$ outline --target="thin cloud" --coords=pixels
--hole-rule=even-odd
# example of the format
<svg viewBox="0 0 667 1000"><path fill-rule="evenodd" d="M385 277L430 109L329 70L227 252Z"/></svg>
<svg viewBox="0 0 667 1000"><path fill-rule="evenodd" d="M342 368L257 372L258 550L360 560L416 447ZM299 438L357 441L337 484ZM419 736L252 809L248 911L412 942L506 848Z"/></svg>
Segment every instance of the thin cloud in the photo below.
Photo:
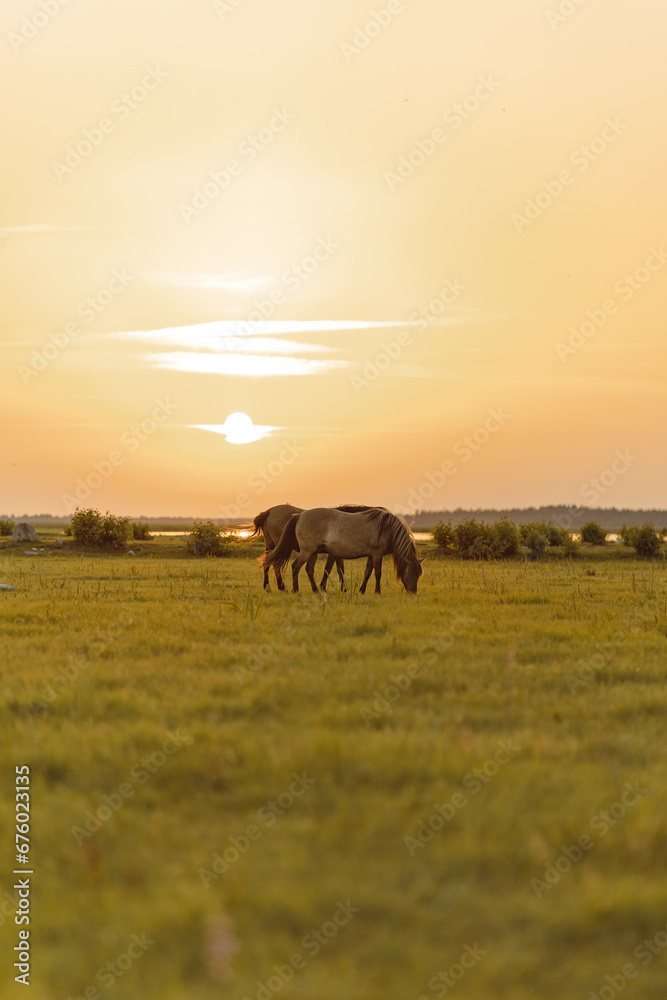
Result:
<svg viewBox="0 0 667 1000"><path fill-rule="evenodd" d="M142 359L157 368L193 373L248 377L281 377L319 374L333 369L347 367L350 363L343 361L319 361L287 357L238 354L219 354L207 352L172 352L143 355Z"/></svg>
<svg viewBox="0 0 667 1000"><path fill-rule="evenodd" d="M80 226L58 226L50 224L45 224L31 224L20 226L12 226L0 227L0 232L11 233L38 233L69 232L98 231L96 227Z"/></svg>

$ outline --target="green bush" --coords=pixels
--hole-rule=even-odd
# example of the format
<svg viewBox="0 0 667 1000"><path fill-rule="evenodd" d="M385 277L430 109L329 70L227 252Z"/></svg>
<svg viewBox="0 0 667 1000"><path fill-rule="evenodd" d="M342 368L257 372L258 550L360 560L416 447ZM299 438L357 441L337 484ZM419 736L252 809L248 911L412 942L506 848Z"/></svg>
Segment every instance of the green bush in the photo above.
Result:
<svg viewBox="0 0 667 1000"><path fill-rule="evenodd" d="M521 524L519 529L522 541L527 545L530 545L528 537L536 532L540 533L546 538L548 546L563 546L570 537L569 533L566 529L560 528L552 523L539 522L535 521Z"/></svg>
<svg viewBox="0 0 667 1000"><path fill-rule="evenodd" d="M15 522L10 519L0 519L0 536L11 536L15 527Z"/></svg>
<svg viewBox="0 0 667 1000"><path fill-rule="evenodd" d="M498 558L505 558L519 554L520 537L519 532L514 523L506 518L503 518L494 525L496 553Z"/></svg>
<svg viewBox="0 0 667 1000"><path fill-rule="evenodd" d="M149 540L153 537L150 533L150 528L148 524L141 522L132 522L131 526L132 536L133 540Z"/></svg>
<svg viewBox="0 0 667 1000"><path fill-rule="evenodd" d="M127 543L131 535L130 519L126 517L115 517L108 512L104 515L94 509L82 509L77 508L71 520L71 532L75 541L85 547L95 549L123 551L127 548Z"/></svg>
<svg viewBox="0 0 667 1000"><path fill-rule="evenodd" d="M448 548L451 546L454 539L454 534L450 521L446 524L441 521L435 527L433 531L433 538L437 545L442 548Z"/></svg>
<svg viewBox="0 0 667 1000"><path fill-rule="evenodd" d="M194 555L198 557L212 556L219 557L228 555L230 550L231 537L222 535L222 530L211 521L194 521L193 526L186 542L186 548Z"/></svg>
<svg viewBox="0 0 667 1000"><path fill-rule="evenodd" d="M531 553L534 557L540 557L546 550L549 546L549 540L546 533L537 525L531 525L526 533L524 540Z"/></svg>
<svg viewBox="0 0 667 1000"><path fill-rule="evenodd" d="M506 558L519 552L519 534L514 524L505 518L493 525L489 525L470 517L453 528L453 548L462 559L483 559Z"/></svg>
<svg viewBox="0 0 667 1000"><path fill-rule="evenodd" d="M576 539L572 538L570 534L566 529L563 529L562 550L565 555L572 555L576 553L579 548L579 543Z"/></svg>
<svg viewBox="0 0 667 1000"><path fill-rule="evenodd" d="M661 545L661 540L653 525L648 523L633 529L633 544L638 555L649 557L654 556L660 551Z"/></svg>
<svg viewBox="0 0 667 1000"><path fill-rule="evenodd" d="M607 531L598 523L593 521L589 521L582 526L581 531L581 541L595 545L605 545Z"/></svg>
<svg viewBox="0 0 667 1000"><path fill-rule="evenodd" d="M619 533L623 544L627 546L634 546L634 540L638 528L635 526L626 526L624 523Z"/></svg>

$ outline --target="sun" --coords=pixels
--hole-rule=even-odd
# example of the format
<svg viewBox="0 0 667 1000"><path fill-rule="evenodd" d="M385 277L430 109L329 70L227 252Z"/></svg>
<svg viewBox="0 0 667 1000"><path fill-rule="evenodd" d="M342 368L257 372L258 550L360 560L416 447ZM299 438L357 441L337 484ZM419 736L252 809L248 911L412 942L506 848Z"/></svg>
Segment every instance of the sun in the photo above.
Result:
<svg viewBox="0 0 667 1000"><path fill-rule="evenodd" d="M234 444L241 444L248 443L257 439L257 429L255 428L251 419L248 415L242 412L234 412L227 417L222 429L228 442Z"/></svg>
<svg viewBox="0 0 667 1000"><path fill-rule="evenodd" d="M242 445L257 441L269 436L275 431L282 429L276 426L254 424L251 418L243 412L234 412L227 417L224 424L188 425L193 428L223 435L228 443L236 445Z"/></svg>

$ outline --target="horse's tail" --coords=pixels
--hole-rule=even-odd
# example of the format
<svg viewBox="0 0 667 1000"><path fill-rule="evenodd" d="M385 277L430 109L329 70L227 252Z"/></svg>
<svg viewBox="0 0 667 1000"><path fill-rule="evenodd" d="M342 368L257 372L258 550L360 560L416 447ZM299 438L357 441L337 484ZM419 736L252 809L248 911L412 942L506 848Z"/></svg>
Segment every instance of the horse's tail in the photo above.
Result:
<svg viewBox="0 0 667 1000"><path fill-rule="evenodd" d="M265 553L260 562L265 570L272 566L281 574L287 564L291 555L294 550L299 550L296 535L296 527L300 514L296 513L291 516L284 529L278 544L271 550Z"/></svg>
<svg viewBox="0 0 667 1000"><path fill-rule="evenodd" d="M257 536L262 536L264 533L264 524L270 513L270 509L261 512L253 519L252 523L254 527L254 531L248 536L247 541Z"/></svg>

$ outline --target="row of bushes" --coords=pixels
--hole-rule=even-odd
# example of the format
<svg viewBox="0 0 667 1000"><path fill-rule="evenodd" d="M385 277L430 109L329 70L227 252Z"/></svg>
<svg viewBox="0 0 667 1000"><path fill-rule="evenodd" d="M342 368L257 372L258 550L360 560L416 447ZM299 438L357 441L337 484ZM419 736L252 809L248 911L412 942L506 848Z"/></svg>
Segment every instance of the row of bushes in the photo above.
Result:
<svg viewBox="0 0 667 1000"><path fill-rule="evenodd" d="M15 522L10 519L2 518L0 521L0 536L11 536L15 527Z"/></svg>
<svg viewBox="0 0 667 1000"><path fill-rule="evenodd" d="M76 509L69 526L64 531L84 547L94 549L124 551L131 540L151 540L150 527L142 522L132 522L129 517L117 517L108 512L103 515L95 509Z"/></svg>
<svg viewBox="0 0 667 1000"><path fill-rule="evenodd" d="M451 551L462 559L504 559L524 553L536 558L544 554L549 548L558 547L566 554L574 553L580 544L572 539L568 530L546 522L532 522L516 525L505 517L491 525L469 518L454 526L440 522L433 531L433 539L440 548ZM77 509L66 532L85 548L112 551L126 551L130 540L151 540L150 528L147 524L90 509ZM186 547L194 556L221 556L229 554L232 538L211 521L195 521L187 540ZM638 555L653 557L660 551L661 539L652 524L623 527L620 534L624 544L635 548ZM605 544L606 530L597 523L590 521L581 528L582 542L597 545ZM15 523L4 518L0 522L0 534L11 534Z"/></svg>
<svg viewBox="0 0 667 1000"><path fill-rule="evenodd" d="M77 543L86 548L110 551L126 551L130 540L151 540L150 527L142 522L133 522L127 517L117 517L109 513L103 514L93 509L77 509L66 532L71 535ZM211 522L202 522L196 521L190 533L186 544L189 551L196 556L221 556L227 553L231 539L223 534L220 528Z"/></svg>
<svg viewBox="0 0 667 1000"><path fill-rule="evenodd" d="M489 525L470 517L453 527L450 523L439 522L433 532L434 541L440 548L452 551L462 559L502 559L523 553L535 558L541 556L551 547L558 547L566 554L572 554L579 548L579 542L573 539L568 530L546 522L529 522L517 526L506 518ZM621 536L624 544L633 546L640 556L655 556L660 549L661 538L652 525L646 524L638 527L622 527ZM596 522L590 521L581 527L581 541L592 545L604 545L607 531Z"/></svg>

